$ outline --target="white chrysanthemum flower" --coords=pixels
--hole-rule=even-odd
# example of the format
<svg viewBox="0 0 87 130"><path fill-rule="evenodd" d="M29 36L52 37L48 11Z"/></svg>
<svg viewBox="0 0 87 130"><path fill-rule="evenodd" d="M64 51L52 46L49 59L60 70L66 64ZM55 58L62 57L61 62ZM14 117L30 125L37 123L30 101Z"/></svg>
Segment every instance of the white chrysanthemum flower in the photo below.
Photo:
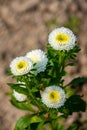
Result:
<svg viewBox="0 0 87 130"><path fill-rule="evenodd" d="M35 63L35 68L37 72L37 73L42 72L44 72L45 71L48 60L47 56L46 56L45 52L39 49L35 49L37 50L34 50L30 52L29 51L26 55L26 57L30 58L33 63L34 65Z"/></svg>
<svg viewBox="0 0 87 130"><path fill-rule="evenodd" d="M75 45L76 38L72 31L70 29L63 27L59 27L61 28L57 28L55 29L49 34L48 39L49 44L55 49L58 50L69 50L73 48L76 44Z"/></svg>
<svg viewBox="0 0 87 130"><path fill-rule="evenodd" d="M66 98L64 97L66 97L65 93L63 89L57 86L49 86L51 87L47 87L44 91L41 92L42 101L47 107L52 108L58 108L64 105L64 104L66 100Z"/></svg>
<svg viewBox="0 0 87 130"><path fill-rule="evenodd" d="M28 97L24 94L19 93L14 90L13 91L13 95L17 101L21 102L26 100L27 98ZM19 86L25 88L24 83L22 82L18 82L23 84L24 85L21 85Z"/></svg>
<svg viewBox="0 0 87 130"><path fill-rule="evenodd" d="M31 70L33 65L32 61L28 58L26 57L21 57L23 56L19 57L18 57L13 60L10 65L11 71L14 75L22 75L26 74Z"/></svg>

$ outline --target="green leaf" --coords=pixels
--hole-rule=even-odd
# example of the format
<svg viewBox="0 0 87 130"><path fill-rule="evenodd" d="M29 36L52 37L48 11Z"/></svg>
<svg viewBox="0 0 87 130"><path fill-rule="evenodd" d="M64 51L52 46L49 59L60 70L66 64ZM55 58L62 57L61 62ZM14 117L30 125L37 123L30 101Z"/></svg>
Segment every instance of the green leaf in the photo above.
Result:
<svg viewBox="0 0 87 130"><path fill-rule="evenodd" d="M87 77L79 77L74 79L67 85L71 85L74 86L72 85L82 84L87 82Z"/></svg>
<svg viewBox="0 0 87 130"><path fill-rule="evenodd" d="M77 124L73 124L66 130L77 130L78 127Z"/></svg>
<svg viewBox="0 0 87 130"><path fill-rule="evenodd" d="M74 94L75 94L75 89L69 88L65 88L67 87L64 88L66 93L66 97L68 98Z"/></svg>
<svg viewBox="0 0 87 130"><path fill-rule="evenodd" d="M30 124L30 130L37 130L37 128L40 123L34 123ZM28 129L27 128L27 130L28 130Z"/></svg>
<svg viewBox="0 0 87 130"><path fill-rule="evenodd" d="M43 122L44 119L39 116L33 115L34 114L30 115L26 115L20 118L17 122L14 130L39 130L36 128L38 128L40 124L39 123Z"/></svg>
<svg viewBox="0 0 87 130"><path fill-rule="evenodd" d="M66 66L75 66L75 63L69 62L71 63L66 64Z"/></svg>
<svg viewBox="0 0 87 130"><path fill-rule="evenodd" d="M66 54L66 59L69 60L75 60L77 56L76 55L80 50L81 49L77 46L74 47L74 48L68 51L66 51L65 56Z"/></svg>
<svg viewBox="0 0 87 130"><path fill-rule="evenodd" d="M62 120L66 119L64 115L60 115L60 117L59 115L57 119L59 123L59 121L64 121Z"/></svg>
<svg viewBox="0 0 87 130"><path fill-rule="evenodd" d="M42 128L40 127L44 124L44 120L46 120L41 116L39 116L35 115L31 117L30 124L34 126L36 123L36 130L38 130L38 129L42 130L40 128ZM33 129L32 128L32 130L33 130ZM35 129L34 128L34 130L35 130Z"/></svg>
<svg viewBox="0 0 87 130"><path fill-rule="evenodd" d="M18 102L13 96L12 99L10 101L12 104L13 105L18 108L24 110L28 110L34 112L36 111L34 109L33 111L32 104L25 102Z"/></svg>
<svg viewBox="0 0 87 130"><path fill-rule="evenodd" d="M16 130L26 130L27 126L28 128L30 124L30 120L33 115L26 115L22 117L17 121L15 128L13 129ZM29 128L29 130L30 130L30 129Z"/></svg>
<svg viewBox="0 0 87 130"><path fill-rule="evenodd" d="M79 95L74 95L72 96L68 99L67 100L65 103L65 106L64 104L66 111L67 109L68 114L72 114L73 112L77 112L82 111L83 113L86 109L86 104L84 100L83 101Z"/></svg>
<svg viewBox="0 0 87 130"><path fill-rule="evenodd" d="M37 127L37 130L42 130L42 129L44 125L44 121L42 122L40 122Z"/></svg>
<svg viewBox="0 0 87 130"><path fill-rule="evenodd" d="M9 86L13 89L19 93L26 94L24 95L29 95L28 90L25 88L19 86L22 84L16 84L8 83Z"/></svg>
<svg viewBox="0 0 87 130"><path fill-rule="evenodd" d="M51 121L53 122L50 123L52 130L64 130L64 126L65 125L61 124L60 123L57 119L55 120L55 119Z"/></svg>
<svg viewBox="0 0 87 130"><path fill-rule="evenodd" d="M44 120L39 116L35 115L31 117L31 119L30 123L32 124L33 123L42 122Z"/></svg>
<svg viewBox="0 0 87 130"><path fill-rule="evenodd" d="M86 103L82 98L81 100L81 96L77 95L73 95L67 99L63 107L59 108L58 111L65 114L64 115L67 119L67 116L72 114L74 112L79 112L80 111L85 112L86 108Z"/></svg>
<svg viewBox="0 0 87 130"><path fill-rule="evenodd" d="M64 130L64 125L60 124L57 125L57 130Z"/></svg>

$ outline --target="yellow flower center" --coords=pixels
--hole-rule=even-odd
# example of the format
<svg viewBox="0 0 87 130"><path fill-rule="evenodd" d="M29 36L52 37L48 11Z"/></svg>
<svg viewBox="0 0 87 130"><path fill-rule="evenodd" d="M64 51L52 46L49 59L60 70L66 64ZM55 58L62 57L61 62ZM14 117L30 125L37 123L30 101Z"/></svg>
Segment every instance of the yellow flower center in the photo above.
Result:
<svg viewBox="0 0 87 130"><path fill-rule="evenodd" d="M60 45L65 44L68 42L69 42L70 38L68 34L62 33L61 33L57 35L56 36L55 38L56 40Z"/></svg>
<svg viewBox="0 0 87 130"><path fill-rule="evenodd" d="M60 98L60 93L57 91L53 90L48 94L50 95L48 95L51 102L55 102L59 100Z"/></svg>
<svg viewBox="0 0 87 130"><path fill-rule="evenodd" d="M27 67L28 63L25 61L20 61L16 64L16 68L18 71L22 70Z"/></svg>

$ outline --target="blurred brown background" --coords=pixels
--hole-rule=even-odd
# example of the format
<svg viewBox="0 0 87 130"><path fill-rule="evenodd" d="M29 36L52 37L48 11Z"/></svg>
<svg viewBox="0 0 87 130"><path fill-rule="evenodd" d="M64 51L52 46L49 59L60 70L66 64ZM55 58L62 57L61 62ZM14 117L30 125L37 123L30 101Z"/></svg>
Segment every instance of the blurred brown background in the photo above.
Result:
<svg viewBox="0 0 87 130"><path fill-rule="evenodd" d="M74 33L76 33L79 45L81 49L81 51L78 55L78 59L76 62L76 67L74 67L68 68L69 76L67 76L66 81L66 82L70 81L73 77L82 76L87 76L87 0L0 0L0 130L13 130L17 119L26 112L17 109L13 106L10 103L10 97L4 93L10 90L8 86L6 85L7 83L12 81L12 80L7 74L7 69L12 59L18 56L24 55L29 51L33 49L39 48L44 50L47 42L47 37L49 32L57 26L68 26L73 29ZM86 112L84 113L74 114L71 116L69 118L66 122L66 124L70 124L76 120L79 119L82 124L81 128L78 130L87 130L87 114ZM84 84L81 91L79 93L84 95L84 100L87 101L87 84Z"/></svg>

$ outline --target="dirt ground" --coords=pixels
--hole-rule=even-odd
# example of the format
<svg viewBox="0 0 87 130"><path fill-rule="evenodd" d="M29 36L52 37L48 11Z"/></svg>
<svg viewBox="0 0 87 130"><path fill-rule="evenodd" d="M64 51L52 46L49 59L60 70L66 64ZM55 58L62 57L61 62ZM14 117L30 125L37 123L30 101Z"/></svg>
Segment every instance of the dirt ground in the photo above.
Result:
<svg viewBox="0 0 87 130"><path fill-rule="evenodd" d="M17 119L21 116L25 114L25 112L17 109L13 106L11 105L10 101L10 97L5 94L6 92L10 90L8 86L7 87L7 83L12 81L12 80L7 74L7 70L12 59L18 56L24 55L30 50L39 48L44 50L47 42L48 33L53 29L55 28L55 25L51 23L53 19L56 19L56 25L59 26L63 26L69 21L71 16L75 16L79 18L80 22L78 29L79 30L77 36L78 42L81 49L81 51L78 55L78 59L76 62L76 67L70 68L67 69L69 73L69 77L67 75L66 82L70 81L73 77L81 76L85 76L87 77L87 29L87 0L0 0L0 130L13 130ZM75 121L78 117L82 124L83 124L79 130L87 130L87 112L83 112L85 113L81 113L77 114L75 113L71 116L69 118L66 122L68 125ZM84 100L87 101L87 84L84 84L80 93L84 95Z"/></svg>

